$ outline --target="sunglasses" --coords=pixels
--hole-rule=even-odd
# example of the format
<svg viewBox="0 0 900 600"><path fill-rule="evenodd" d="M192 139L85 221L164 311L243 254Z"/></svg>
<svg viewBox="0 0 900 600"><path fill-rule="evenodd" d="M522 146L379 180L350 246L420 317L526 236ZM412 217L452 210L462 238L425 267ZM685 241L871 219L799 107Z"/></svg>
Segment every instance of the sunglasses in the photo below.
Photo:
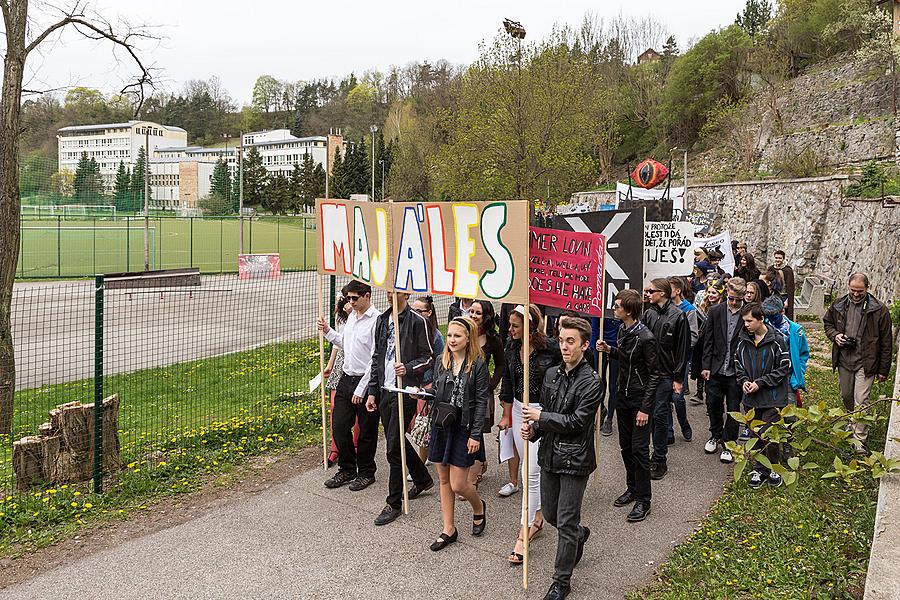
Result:
<svg viewBox="0 0 900 600"><path fill-rule="evenodd" d="M730 301L736 301L734 302L743 301L744 299L744 297L735 297L729 296L728 299Z"/></svg>
<svg viewBox="0 0 900 600"><path fill-rule="evenodd" d="M359 300L360 296L358 295L349 295L345 297L347 298L346 299L351 302L355 302L355 301Z"/></svg>

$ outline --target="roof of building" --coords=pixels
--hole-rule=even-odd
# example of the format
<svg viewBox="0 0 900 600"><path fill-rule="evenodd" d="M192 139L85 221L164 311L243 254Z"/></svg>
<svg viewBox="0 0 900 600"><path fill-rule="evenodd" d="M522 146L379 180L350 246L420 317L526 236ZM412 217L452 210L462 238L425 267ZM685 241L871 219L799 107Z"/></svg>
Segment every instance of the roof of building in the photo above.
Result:
<svg viewBox="0 0 900 600"><path fill-rule="evenodd" d="M157 157L150 160L151 167L153 164L170 163L193 162L208 164L214 164L219 161L204 157Z"/></svg>
<svg viewBox="0 0 900 600"><path fill-rule="evenodd" d="M187 133L186 130L180 127L168 125L162 125L147 121L129 120L128 122L87 125L81 125L69 126L58 129L59 132L87 131L111 128L119 128L130 127L143 122L151 123L169 131Z"/></svg>
<svg viewBox="0 0 900 600"><path fill-rule="evenodd" d="M638 62L641 62L643 60L652 60L657 58L661 58L662 55L656 51L652 48L649 48L638 56Z"/></svg>
<svg viewBox="0 0 900 600"><path fill-rule="evenodd" d="M311 136L299 138L291 136L293 137L285 139L263 142L256 142L252 144L247 144L247 146L265 146L279 144L292 143L306 141L327 141L326 136Z"/></svg>

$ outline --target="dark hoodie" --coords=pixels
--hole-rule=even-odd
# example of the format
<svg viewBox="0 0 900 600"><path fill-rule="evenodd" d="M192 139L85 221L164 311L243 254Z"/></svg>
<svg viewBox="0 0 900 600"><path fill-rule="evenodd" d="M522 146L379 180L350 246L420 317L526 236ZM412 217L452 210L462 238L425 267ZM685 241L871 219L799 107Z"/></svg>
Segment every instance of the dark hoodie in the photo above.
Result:
<svg viewBox="0 0 900 600"><path fill-rule="evenodd" d="M772 327L766 324L767 330L762 340L757 345L754 336L742 327L740 332L735 355L735 368L737 381L740 386L749 381L759 384L759 389L752 394L743 394L743 405L753 408L781 408L789 404L788 395L790 387L791 364L789 351L782 335Z"/></svg>

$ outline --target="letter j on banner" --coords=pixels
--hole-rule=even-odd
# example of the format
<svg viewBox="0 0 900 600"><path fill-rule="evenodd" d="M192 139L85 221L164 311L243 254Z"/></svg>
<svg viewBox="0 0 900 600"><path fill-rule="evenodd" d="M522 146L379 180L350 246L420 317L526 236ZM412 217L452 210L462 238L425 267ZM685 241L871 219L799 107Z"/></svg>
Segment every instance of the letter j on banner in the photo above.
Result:
<svg viewBox="0 0 900 600"><path fill-rule="evenodd" d="M532 302L566 310L570 310L599 317L603 316L602 296L605 252L605 237L600 234L531 227L529 236L530 248L530 296Z"/></svg>

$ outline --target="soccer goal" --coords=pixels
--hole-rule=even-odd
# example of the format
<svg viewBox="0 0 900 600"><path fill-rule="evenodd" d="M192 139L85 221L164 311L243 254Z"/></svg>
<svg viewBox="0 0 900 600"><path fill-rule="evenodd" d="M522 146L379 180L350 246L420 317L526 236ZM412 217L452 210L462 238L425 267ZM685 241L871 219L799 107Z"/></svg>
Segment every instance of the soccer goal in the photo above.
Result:
<svg viewBox="0 0 900 600"><path fill-rule="evenodd" d="M62 204L64 205L23 205L20 213L24 216L53 217L83 217L116 218L116 206L110 205Z"/></svg>

